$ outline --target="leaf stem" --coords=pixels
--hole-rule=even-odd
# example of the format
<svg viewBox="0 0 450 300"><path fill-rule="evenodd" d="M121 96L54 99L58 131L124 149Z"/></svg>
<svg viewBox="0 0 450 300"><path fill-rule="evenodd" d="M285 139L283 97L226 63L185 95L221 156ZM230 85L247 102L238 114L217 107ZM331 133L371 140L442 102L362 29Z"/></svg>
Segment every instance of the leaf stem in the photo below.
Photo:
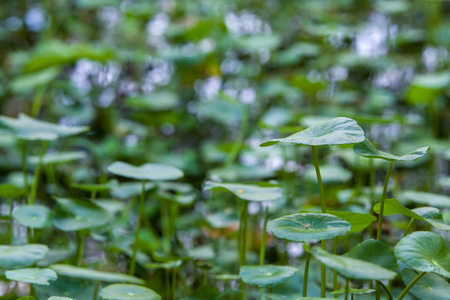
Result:
<svg viewBox="0 0 450 300"><path fill-rule="evenodd" d="M247 229L248 205L247 201L243 200L241 211L240 219L239 242L239 258L240 266L242 266L246 264L246 243ZM244 298L242 299L245 299L245 295L246 285L241 279L240 285L240 289L244 292L243 296Z"/></svg>
<svg viewBox="0 0 450 300"><path fill-rule="evenodd" d="M322 213L326 213L326 205L324 189L320 171L316 149L316 146L311 146L312 150L312 154L315 167L319 190L320 196L321 207ZM326 291L326 269L324 264L321 264L321 297L325 299ZM321 245L322 249L326 250L326 241L321 241Z"/></svg>
<svg viewBox="0 0 450 300"><path fill-rule="evenodd" d="M393 165L393 161L391 161L389 165L388 171L386 177L384 184L382 198L381 197L381 202L380 211L378 219L377 238L377 240L381 240L382 226L384 210L385 201L386 197L388 184L392 169Z"/></svg>
<svg viewBox="0 0 450 300"><path fill-rule="evenodd" d="M303 286L302 297L307 297L307 291L308 279L309 267L311 254L308 252L306 252L305 270L304 271Z"/></svg>
<svg viewBox="0 0 450 300"><path fill-rule="evenodd" d="M350 279L346 278L346 282L345 295L345 300L348 300L349 290L349 280Z"/></svg>
<svg viewBox="0 0 450 300"><path fill-rule="evenodd" d="M264 265L265 256L266 244L267 231L268 215L268 206L266 206L265 210L265 214L263 227L261 244L260 249L260 259L259 261L260 265Z"/></svg>
<svg viewBox="0 0 450 300"><path fill-rule="evenodd" d="M408 224L402 237L402 238L406 236L411 228L415 220L414 218L411 218L410 222Z"/></svg>
<svg viewBox="0 0 450 300"><path fill-rule="evenodd" d="M389 289L380 281L376 281L378 286L384 287L383 288L387 294L388 298L388 300L393 300L392 294L391 293Z"/></svg>
<svg viewBox="0 0 450 300"><path fill-rule="evenodd" d="M337 271L334 270L333 273L333 288L334 290L338 290L338 276ZM333 240L333 254L336 255L337 255L337 238L336 236ZM335 293L334 298L338 298L339 296L336 294Z"/></svg>
<svg viewBox="0 0 450 300"><path fill-rule="evenodd" d="M19 142L21 154L21 162L23 175L23 179L26 193L28 202L29 196L29 191L30 187L29 186L27 169L26 154L25 141L21 140Z"/></svg>
<svg viewBox="0 0 450 300"><path fill-rule="evenodd" d="M425 272L421 272L410 282L402 292L397 299L398 300L400 300L404 298L404 297L415 284L427 273Z"/></svg>
<svg viewBox="0 0 450 300"><path fill-rule="evenodd" d="M41 150L38 158L38 162L35 171L29 200L29 204L34 204L36 199L37 194L37 190L42 164L43 158L46 152L48 145L48 141L43 141L42 144Z"/></svg>
<svg viewBox="0 0 450 300"><path fill-rule="evenodd" d="M85 242L86 242L87 230L80 230L78 233L78 240L77 259L77 266L82 266L84 254Z"/></svg>
<svg viewBox="0 0 450 300"><path fill-rule="evenodd" d="M139 205L138 219L137 222L135 234L135 240L133 246L132 258L131 259L129 273L130 275L134 275L136 266L136 258L139 242L139 236L144 207L145 197L145 180L142 180L142 187L140 200Z"/></svg>

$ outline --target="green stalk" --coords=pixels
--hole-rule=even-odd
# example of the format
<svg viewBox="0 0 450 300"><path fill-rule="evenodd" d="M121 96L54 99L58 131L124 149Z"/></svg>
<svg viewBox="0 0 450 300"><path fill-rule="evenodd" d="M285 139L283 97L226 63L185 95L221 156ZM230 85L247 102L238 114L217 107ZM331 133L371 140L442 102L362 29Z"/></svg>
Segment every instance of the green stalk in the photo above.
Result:
<svg viewBox="0 0 450 300"><path fill-rule="evenodd" d="M242 204L240 219L240 227L241 227L239 231L240 232L239 241L239 252L240 250L239 256L240 266L242 266L246 264L246 247L247 225L247 213L248 215L247 209L248 203L244 200ZM240 288L243 292L242 297L242 299L245 299L245 295L246 285L241 279L240 284Z"/></svg>
<svg viewBox="0 0 450 300"><path fill-rule="evenodd" d="M268 206L266 206L265 211L264 223L263 227L261 244L260 249L260 261L259 259L260 265L264 265L265 256L266 244L267 231L268 215Z"/></svg>
<svg viewBox="0 0 450 300"><path fill-rule="evenodd" d="M338 289L338 276L337 271L334 270L333 273L333 289L336 290ZM336 255L337 255L337 238L336 236L333 240L333 254ZM336 294L335 293L334 298L338 298L338 295Z"/></svg>
<svg viewBox="0 0 450 300"><path fill-rule="evenodd" d="M369 177L370 195L371 207L373 207L374 206L376 201L375 190L375 174L374 159L369 159ZM375 237L373 224L372 226L372 224L368 227L369 235Z"/></svg>
<svg viewBox="0 0 450 300"><path fill-rule="evenodd" d="M307 291L308 279L309 267L311 254L308 252L306 252L305 270L304 271L303 286L302 297L307 297Z"/></svg>
<svg viewBox="0 0 450 300"><path fill-rule="evenodd" d="M138 248L139 240L139 236L141 224L141 221L143 216L145 197L145 180L142 180L142 187L140 200L139 204L139 208L137 224L135 234L135 240L133 245L133 249L132 256L130 264L129 275L134 275L136 266L136 256Z"/></svg>
<svg viewBox="0 0 450 300"><path fill-rule="evenodd" d="M86 230L80 230L78 233L78 239L77 258L77 266L82 266L83 259L84 255L84 251L87 233Z"/></svg>
<svg viewBox="0 0 450 300"><path fill-rule="evenodd" d="M99 287L99 283L101 283L97 280L96 279L95 283L93 295L92 299L95 300L97 300L98 291Z"/></svg>
<svg viewBox="0 0 450 300"><path fill-rule="evenodd" d="M415 219L413 218L411 218L410 222L408 224L402 237L402 238L406 236L411 228L413 224Z"/></svg>
<svg viewBox="0 0 450 300"><path fill-rule="evenodd" d="M397 299L398 300L400 300L404 298L404 297L415 284L416 283L426 274L426 272L422 272L418 274L408 285L402 292Z"/></svg>
<svg viewBox="0 0 450 300"><path fill-rule="evenodd" d="M387 295L388 300L393 300L392 294L391 293L389 289L380 281L376 281L379 286L383 287L383 288L385 291Z"/></svg>
<svg viewBox="0 0 450 300"><path fill-rule="evenodd" d="M316 174L318 182L320 197L322 213L326 213L326 203L324 189L321 176L316 149L316 146L311 146L312 148L312 154L316 172ZM326 291L326 269L324 264L321 264L321 297L325 299ZM321 245L322 249L326 250L326 241L321 241Z"/></svg>
<svg viewBox="0 0 450 300"><path fill-rule="evenodd" d="M384 210L384 208L386 196L388 184L391 172L392 171L393 161L391 161L389 165L388 171L386 177L384 184L382 197L381 200L380 212L378 220L377 239L377 240L381 240L382 226Z"/></svg>
<svg viewBox="0 0 450 300"><path fill-rule="evenodd" d="M29 200L29 204L34 204L36 199L39 180L42 164L43 158L46 152L48 145L48 141L43 141L41 151L39 155L38 162L38 163L35 170L32 187Z"/></svg>
<svg viewBox="0 0 450 300"><path fill-rule="evenodd" d="M37 88L35 92L35 96L33 100L31 111L31 117L36 118L37 118L39 114L43 103L45 91L45 87L39 87L41 88Z"/></svg>
<svg viewBox="0 0 450 300"><path fill-rule="evenodd" d="M348 300L349 290L349 280L350 279L346 278L346 282L345 295L345 300Z"/></svg>
<svg viewBox="0 0 450 300"><path fill-rule="evenodd" d="M172 299L175 300L176 298L176 274L177 270L176 268L172 270L172 279L171 284L172 290L171 295L172 293Z"/></svg>
<svg viewBox="0 0 450 300"><path fill-rule="evenodd" d="M27 200L29 196L29 186L27 168L26 155L25 142L22 140L19 141L19 142L21 154L21 163L22 167L23 177L25 188L25 189L27 196Z"/></svg>
<svg viewBox="0 0 450 300"><path fill-rule="evenodd" d="M170 212L169 203L164 199L160 199L160 209L162 226L163 242L163 250L165 255L169 255L171 252L171 229Z"/></svg>

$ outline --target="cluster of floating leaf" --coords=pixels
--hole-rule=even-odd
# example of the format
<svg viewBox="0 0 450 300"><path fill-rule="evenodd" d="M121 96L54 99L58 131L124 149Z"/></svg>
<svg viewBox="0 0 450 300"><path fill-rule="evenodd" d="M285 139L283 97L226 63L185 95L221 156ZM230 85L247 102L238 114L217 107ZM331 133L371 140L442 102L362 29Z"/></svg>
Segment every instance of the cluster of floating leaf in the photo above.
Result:
<svg viewBox="0 0 450 300"><path fill-rule="evenodd" d="M346 296L377 292L377 300L383 288L388 299L393 299L390 290L383 282L397 277L397 259L406 265L401 274L406 287L397 299L401 300L409 292L421 299L450 299L450 285L444 278L450 279L450 253L443 238L436 233L420 231L409 234L409 226L393 251L382 240L382 223L384 215L400 214L411 218L410 226L416 220L424 221L439 230L450 231L450 225L445 223L439 209L428 206L410 210L395 199L387 199L387 186L394 161L417 161L429 151L429 147L419 148L404 155L398 156L378 150L365 136L360 126L353 119L338 117L318 124L285 138L271 140L260 145L265 147L283 143L311 146L320 194L322 212L299 212L269 221L267 205L265 210L263 232L258 265L247 265L246 248L248 203L253 201L262 202L277 200L283 196L281 187L277 184L266 182L238 183L227 183L207 181L204 185L204 190L229 192L241 200L240 223L238 239L241 291L237 291L237 297L245 298L246 284L271 289L285 282L300 270L292 266L265 265L266 231L270 231L276 238L303 243L306 254L306 259L303 280L302 299L326 299L326 267L334 271L335 282L333 295L342 294ZM138 240L147 190L163 188L164 181L179 179L184 176L183 171L171 166L153 163L136 166L123 162L115 162L106 169L112 174L140 181L141 196L139 203L139 213L128 274L97 271L79 266L59 264L52 264L44 268L33 267L46 256L49 250L46 245L35 244L0 246L0 267L6 270L5 277L10 280L30 283L39 292L39 285L47 285L59 276L96 281L92 299L97 299L99 284L104 283L110 284L101 289L99 294L102 299L130 300L135 299L162 299L157 293L146 287L144 281L134 276L138 249ZM87 131L87 127L66 127L36 120L21 114L18 119L0 117L0 124L16 137L21 146L22 164L26 165L24 141L40 142L43 150L35 160L35 172L33 182L29 184L27 175L24 170L25 190L3 184L0 189L0 195L9 198L27 197L27 204L16 208L12 215L14 219L32 230L46 228L53 224L58 230L77 232L82 241L90 229L103 225L110 221L111 215L94 201L97 192L112 189L118 182L112 181L105 184L71 185L76 188L92 192L92 200L55 197L58 213L53 216L46 206L35 204L38 179L43 163L55 164L82 158L79 153L74 152L57 155L45 155L48 142ZM377 220L370 214L327 210L325 195L317 154L317 146L354 144L353 152L364 157L386 160L389 166L380 202L373 207L373 211L379 215L376 239L364 240L342 256L327 252L325 241L350 233L360 232ZM311 257L321 263L321 298L308 298L308 274ZM350 287L350 280L376 281L376 289L355 289ZM163 232L163 250L167 256L171 253L170 232ZM175 270L181 265L181 259L158 265L163 268ZM444 200L428 203L425 199L432 198L433 194L422 193L422 203L448 206ZM337 273L345 278L346 286L342 290L337 287ZM84 243L80 243L77 253L79 265L82 265ZM48 300L71 299L52 295ZM126 197L126 188L120 192ZM19 299L35 299L27 296ZM192 201L189 197L181 201Z"/></svg>

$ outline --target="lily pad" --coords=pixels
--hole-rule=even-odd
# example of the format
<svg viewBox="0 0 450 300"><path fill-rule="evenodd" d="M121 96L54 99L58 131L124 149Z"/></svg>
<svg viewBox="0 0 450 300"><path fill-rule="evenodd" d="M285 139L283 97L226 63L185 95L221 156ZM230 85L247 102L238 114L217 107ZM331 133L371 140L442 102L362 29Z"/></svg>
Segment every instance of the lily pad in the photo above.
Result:
<svg viewBox="0 0 450 300"><path fill-rule="evenodd" d="M56 264L49 267L59 275L64 276L75 278L90 280L94 280L113 283L125 283L144 284L145 281L130 275L120 273L99 271L86 268L78 267L70 265L60 264Z"/></svg>
<svg viewBox="0 0 450 300"><path fill-rule="evenodd" d="M24 205L16 208L12 215L14 219L23 225L32 228L36 228L40 229L52 226L51 225L51 221L52 211L44 205Z"/></svg>
<svg viewBox="0 0 450 300"><path fill-rule="evenodd" d="M85 152L81 151L67 151L69 152L64 152L46 153L43 158L42 163L45 165L59 164L63 164L79 160L85 159L87 158L87 154ZM31 156L27 161L31 164L37 164L39 160L39 156Z"/></svg>
<svg viewBox="0 0 450 300"><path fill-rule="evenodd" d="M389 161L417 161L427 153L430 149L430 147L423 147L419 148L401 156L397 156L383 151L379 151L367 138L364 141L353 146L353 151L357 154L369 158L377 158Z"/></svg>
<svg viewBox="0 0 450 300"><path fill-rule="evenodd" d="M422 204L426 204L430 206L437 207L450 208L450 197L445 195L438 194L425 192L413 191L404 191L398 195L399 200L410 201L416 203Z"/></svg>
<svg viewBox="0 0 450 300"><path fill-rule="evenodd" d="M0 125L8 129L18 138L24 140L55 140L59 138L79 134L89 130L89 128L85 126L78 126L70 127L38 120L30 117L24 114L19 114L17 119L0 115Z"/></svg>
<svg viewBox="0 0 450 300"><path fill-rule="evenodd" d="M243 184L237 183L217 183L209 181L204 184L204 189L207 190L225 191L233 193L237 197L244 200L251 201L268 201L280 199L282 196L282 190L280 186L275 184L257 182L255 183L247 183Z"/></svg>
<svg viewBox="0 0 450 300"><path fill-rule="evenodd" d="M271 140L260 145L261 147L265 147L273 145L279 142L285 143L309 145L313 146L324 145L351 144L362 142L364 139L364 133L360 126L354 120L343 117L339 117L318 124L285 138Z"/></svg>
<svg viewBox="0 0 450 300"><path fill-rule="evenodd" d="M175 180L180 178L184 176L183 172L179 169L175 167L169 165L149 163L139 166L134 166L127 163L122 162L118 161L110 165L107 169L110 173L121 176L141 180L149 180L153 181L170 180Z"/></svg>
<svg viewBox="0 0 450 300"><path fill-rule="evenodd" d="M311 254L319 261L328 267L336 271L343 276L350 279L367 280L389 280L394 279L397 275L397 273L369 262L344 256L340 256L331 254L317 246L312 249Z"/></svg>
<svg viewBox="0 0 450 300"><path fill-rule="evenodd" d="M252 285L256 285L260 287L269 288L274 287L285 282L297 272L300 271L296 268L287 266L265 265L259 266L240 266L240 276L245 283Z"/></svg>
<svg viewBox="0 0 450 300"><path fill-rule="evenodd" d="M40 259L44 258L49 249L46 245L36 244L25 244L27 245L13 246L0 246L0 267L7 269L12 269L21 268L29 266L33 264Z"/></svg>
<svg viewBox="0 0 450 300"><path fill-rule="evenodd" d="M415 296L420 300L433 300L437 299L442 300L450 300L450 284L446 280L435 274L427 273L411 288L409 292ZM411 270L406 268L402 269L402 279L407 286L418 274Z"/></svg>
<svg viewBox="0 0 450 300"><path fill-rule="evenodd" d="M282 217L268 222L268 230L272 232L276 237L297 242L306 242L331 239L332 238L346 234L350 230L351 226L350 223L338 217L329 214L319 213L300 213Z"/></svg>
<svg viewBox="0 0 450 300"><path fill-rule="evenodd" d="M395 248L395 253L398 259L407 265L420 272L431 272L436 273L450 279L450 253L443 238L436 233L420 231L419 232L415 232L401 239Z"/></svg>
<svg viewBox="0 0 450 300"><path fill-rule="evenodd" d="M31 268L24 269L20 269L7 271L6 270L5 275L7 279L17 281L35 284L44 285L49 285L49 280L57 280L57 275L53 270L46 268L47 269Z"/></svg>
<svg viewBox="0 0 450 300"><path fill-rule="evenodd" d="M368 239L360 243L355 246L347 253L344 256L369 262L375 264L384 268L392 270L398 267L397 263L397 259L394 253L387 244L381 241L372 239Z"/></svg>
<svg viewBox="0 0 450 300"><path fill-rule="evenodd" d="M105 210L96 204L88 200L68 198L54 198L58 203L58 208L53 219L53 224L59 229L65 231L74 231L92 228L104 225L110 221L111 215Z"/></svg>
<svg viewBox="0 0 450 300"><path fill-rule="evenodd" d="M375 216L369 214L363 213L350 212L334 211L327 210L327 214L330 214L338 217L350 223L351 224L351 228L349 232L350 233L354 233L362 231L375 221L377 220Z"/></svg>
<svg viewBox="0 0 450 300"><path fill-rule="evenodd" d="M126 284L114 284L103 288L100 294L101 298L111 300L161 300L161 296L152 290L145 287L141 286Z"/></svg>

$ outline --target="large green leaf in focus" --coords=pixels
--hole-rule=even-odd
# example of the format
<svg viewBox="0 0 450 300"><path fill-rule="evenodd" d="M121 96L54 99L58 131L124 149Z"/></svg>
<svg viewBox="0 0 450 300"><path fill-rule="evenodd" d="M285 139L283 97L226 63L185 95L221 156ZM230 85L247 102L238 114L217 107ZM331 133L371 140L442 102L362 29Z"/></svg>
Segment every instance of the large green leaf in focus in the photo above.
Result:
<svg viewBox="0 0 450 300"><path fill-rule="evenodd" d="M312 249L311 253L313 257L328 267L336 271L343 276L350 279L367 280L389 280L394 279L397 275L397 273L369 262L344 256L340 256L329 253L317 246Z"/></svg>
<svg viewBox="0 0 450 300"><path fill-rule="evenodd" d="M417 161L427 153L430 149L430 147L423 147L419 148L401 156L397 156L383 151L379 151L367 138L364 141L353 146L353 151L357 154L369 158L377 158L389 161Z"/></svg>
<svg viewBox="0 0 450 300"><path fill-rule="evenodd" d="M49 267L59 275L64 276L75 278L90 280L96 280L105 282L116 283L125 283L144 284L144 281L136 277L125 274L112 272L106 272L94 270L91 269L62 264L56 264Z"/></svg>
<svg viewBox="0 0 450 300"><path fill-rule="evenodd" d="M105 210L93 202L88 200L68 198L55 198L58 204L57 210L53 219L53 224L59 229L65 231L75 231L92 228L104 225L110 221L111 215Z"/></svg>
<svg viewBox="0 0 450 300"><path fill-rule="evenodd" d="M450 300L450 284L446 280L442 278L438 275L431 273L427 273L411 288L409 292L415 296L420 300ZM412 270L405 268L402 271L402 279L407 286L418 274Z"/></svg>
<svg viewBox="0 0 450 300"><path fill-rule="evenodd" d="M327 210L327 214L330 214L338 217L350 223L351 224L351 228L349 232L350 233L354 233L362 231L375 221L377 220L375 216L369 214L363 213L351 212L345 211L335 211Z"/></svg>
<svg viewBox="0 0 450 300"><path fill-rule="evenodd" d="M20 113L17 119L0 115L0 126L4 127L11 131L13 135L20 139L33 141L36 140L56 140L57 138L80 134L90 129L85 126L76 126L70 127L61 125L38 120L30 117L24 114Z"/></svg>
<svg viewBox="0 0 450 300"><path fill-rule="evenodd" d="M300 213L298 214L288 215L268 222L268 230L272 232L278 238L299 242L307 242L331 239L332 238L346 234L350 229L351 225L346 221L333 215L320 213Z"/></svg>
<svg viewBox="0 0 450 300"><path fill-rule="evenodd" d="M102 299L113 300L161 300L161 296L152 290L142 286L127 284L114 284L106 287L102 289L100 295Z"/></svg>
<svg viewBox="0 0 450 300"><path fill-rule="evenodd" d="M34 204L36 205L23 205L18 207L14 210L12 215L15 220L24 225L31 228L36 228L40 229L45 228L51 226L51 221L52 211L44 205L40 205Z"/></svg>
<svg viewBox="0 0 450 300"><path fill-rule="evenodd" d="M355 246L348 252L344 256L369 262L375 264L384 268L392 270L398 267L397 263L397 259L394 253L387 244L381 241L372 239L368 239L360 243Z"/></svg>
<svg viewBox="0 0 450 300"><path fill-rule="evenodd" d="M207 190L224 191L233 193L238 198L249 201L267 201L280 199L282 196L282 190L280 186L275 184L259 182L245 183L219 183L208 181L204 184L204 189Z"/></svg>
<svg viewBox="0 0 450 300"><path fill-rule="evenodd" d="M36 244L25 244L27 245L12 246L0 245L0 267L7 269L12 269L21 268L29 266L33 264L40 259L44 258L49 249L46 245Z"/></svg>
<svg viewBox="0 0 450 300"><path fill-rule="evenodd" d="M134 166L124 162L117 161L110 165L107 169L112 174L134 179L143 180L159 181L166 180L175 180L180 178L184 176L183 172L179 169L175 167L168 165L153 163L147 163L140 166Z"/></svg>
<svg viewBox="0 0 450 300"><path fill-rule="evenodd" d="M309 145L313 146L324 145L351 144L362 142L364 139L364 133L361 127L354 120L343 117L339 117L318 124L285 138L271 140L260 145L261 147L265 147L273 145L279 142L285 143Z"/></svg>
<svg viewBox="0 0 450 300"><path fill-rule="evenodd" d="M31 268L24 269L20 269L7 271L6 270L5 275L7 279L17 281L28 283L43 285L49 285L49 280L57 280L57 275L53 270L46 268L47 269Z"/></svg>
<svg viewBox="0 0 450 300"><path fill-rule="evenodd" d="M300 271L296 268L287 266L265 265L258 265L256 266L241 266L239 275L245 283L252 285L256 285L260 287L268 288L273 287L285 282L297 272Z"/></svg>
<svg viewBox="0 0 450 300"><path fill-rule="evenodd" d="M436 233L430 232L419 231L406 236L407 237L402 238L395 248L395 253L398 259L412 268L420 272L431 272L436 273L450 279L450 253L443 238Z"/></svg>

